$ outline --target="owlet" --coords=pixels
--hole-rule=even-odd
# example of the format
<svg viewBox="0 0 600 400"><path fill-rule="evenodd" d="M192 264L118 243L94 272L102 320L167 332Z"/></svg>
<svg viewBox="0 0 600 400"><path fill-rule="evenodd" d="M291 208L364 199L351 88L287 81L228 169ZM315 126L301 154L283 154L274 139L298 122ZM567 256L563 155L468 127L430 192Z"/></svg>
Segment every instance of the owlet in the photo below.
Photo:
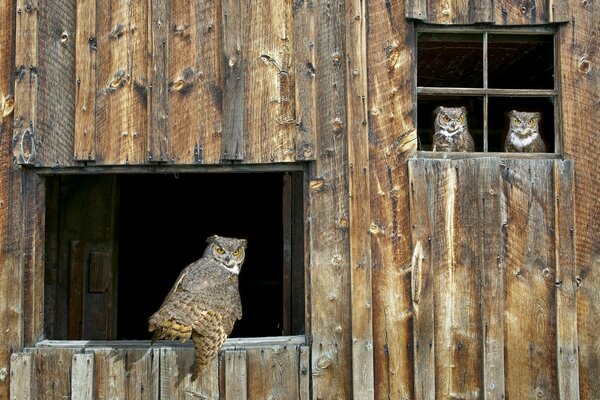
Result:
<svg viewBox="0 0 600 400"><path fill-rule="evenodd" d="M435 131L433 137L433 151L470 152L474 150L474 141L468 130L467 121L467 113L465 107L449 107L439 106L434 111L435 118L434 125Z"/></svg>
<svg viewBox="0 0 600 400"><path fill-rule="evenodd" d="M194 367L192 379L196 379L202 371L218 353L233 328L235 321L242 318L242 308L238 285L238 277L245 256L246 240L222 237L214 235L207 239L208 246L201 258L184 268L159 309L149 318L149 331L154 333L152 341L163 339L185 341L191 337L195 347Z"/></svg>
<svg viewBox="0 0 600 400"><path fill-rule="evenodd" d="M513 110L508 113L509 119L509 127L505 143L505 152L546 152L546 147L544 142L540 135L539 126L541 119L541 113L537 112L524 112Z"/></svg>

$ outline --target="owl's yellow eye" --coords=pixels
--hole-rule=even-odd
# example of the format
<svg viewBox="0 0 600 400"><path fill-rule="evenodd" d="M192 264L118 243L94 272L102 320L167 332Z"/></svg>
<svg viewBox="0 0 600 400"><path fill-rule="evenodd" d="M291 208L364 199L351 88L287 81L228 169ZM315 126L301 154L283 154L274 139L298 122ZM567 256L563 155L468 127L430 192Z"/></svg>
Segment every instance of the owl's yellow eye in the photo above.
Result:
<svg viewBox="0 0 600 400"><path fill-rule="evenodd" d="M515 117L514 119L513 117L513 123L515 124L519 124L520 122L520 120L519 119Z"/></svg>
<svg viewBox="0 0 600 400"><path fill-rule="evenodd" d="M445 115L444 115L442 119L443 119L444 122L450 122L451 118L449 116Z"/></svg>
<svg viewBox="0 0 600 400"><path fill-rule="evenodd" d="M535 121L533 118L529 120L528 123L529 126L534 126L535 122Z"/></svg>
<svg viewBox="0 0 600 400"><path fill-rule="evenodd" d="M217 246L215 249L218 254L224 254L225 252L226 251L222 248Z"/></svg>
<svg viewBox="0 0 600 400"><path fill-rule="evenodd" d="M457 118L457 122L460 123L462 122L463 118L464 117L460 116Z"/></svg>
<svg viewBox="0 0 600 400"><path fill-rule="evenodd" d="M233 253L233 255L237 257L240 253L239 249L236 249Z"/></svg>

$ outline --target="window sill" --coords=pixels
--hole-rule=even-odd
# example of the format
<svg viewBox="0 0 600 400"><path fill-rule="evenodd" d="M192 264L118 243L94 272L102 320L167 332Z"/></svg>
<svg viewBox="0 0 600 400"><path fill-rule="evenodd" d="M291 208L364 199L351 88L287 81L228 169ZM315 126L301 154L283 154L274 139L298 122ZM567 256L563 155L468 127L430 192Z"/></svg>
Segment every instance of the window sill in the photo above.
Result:
<svg viewBox="0 0 600 400"><path fill-rule="evenodd" d="M509 159L543 160L546 159L562 159L563 155L555 153L519 153L497 152L444 152L422 151L417 151L416 158L423 159L448 159L452 160L469 159L494 158Z"/></svg>

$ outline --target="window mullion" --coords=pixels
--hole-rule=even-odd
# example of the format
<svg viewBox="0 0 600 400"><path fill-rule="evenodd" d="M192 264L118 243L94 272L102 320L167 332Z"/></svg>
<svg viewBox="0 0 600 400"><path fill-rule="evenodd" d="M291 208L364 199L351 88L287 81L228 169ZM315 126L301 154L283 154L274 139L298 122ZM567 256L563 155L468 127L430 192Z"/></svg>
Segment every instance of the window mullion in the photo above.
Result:
<svg viewBox="0 0 600 400"><path fill-rule="evenodd" d="M483 99L483 152L488 152L489 143L488 138L488 94L486 93ZM483 86L484 90L488 90L488 32L484 30L483 35Z"/></svg>

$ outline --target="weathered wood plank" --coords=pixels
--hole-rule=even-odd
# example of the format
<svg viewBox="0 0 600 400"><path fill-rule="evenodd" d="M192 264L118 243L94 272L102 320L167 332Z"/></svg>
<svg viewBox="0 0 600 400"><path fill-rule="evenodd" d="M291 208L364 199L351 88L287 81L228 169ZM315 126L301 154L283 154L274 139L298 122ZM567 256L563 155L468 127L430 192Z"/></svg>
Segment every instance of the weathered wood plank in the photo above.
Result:
<svg viewBox="0 0 600 400"><path fill-rule="evenodd" d="M33 165L36 161L36 152L39 145L39 140L37 132L38 80L39 76L38 45L38 30L39 8L37 2L17 0L16 30L18 39L15 45L15 63L16 67L15 78L15 89L14 126L12 148L12 153L18 164L27 165Z"/></svg>
<svg viewBox="0 0 600 400"><path fill-rule="evenodd" d="M294 76L292 50L293 37L292 20L292 1L264 0L257 3L242 3L242 30L245 47L244 64L245 83L243 95L244 101L244 123L246 135L244 139L244 161L253 163L294 161L295 157L295 143L294 86Z"/></svg>
<svg viewBox="0 0 600 400"><path fill-rule="evenodd" d="M575 203L574 168L573 162L568 160L555 161L554 168L555 207L556 273L555 284L557 288L556 295L556 313L557 359L558 381L560 399L579 399L579 351L577 325L577 283L575 275L576 261L575 247L576 243L575 232L574 207Z"/></svg>
<svg viewBox="0 0 600 400"><path fill-rule="evenodd" d="M169 4L168 0L154 0L149 3L150 12L149 37L149 72L148 99L149 121L148 144L148 160L152 162L165 162L170 160L170 149L168 125L168 86L167 82L168 70L168 56Z"/></svg>
<svg viewBox="0 0 600 400"><path fill-rule="evenodd" d="M97 26L98 40L97 71L96 128L98 132L96 151L96 162L103 164L141 164L147 160L148 113L148 16L147 3L139 0L128 2L112 0L97 4Z"/></svg>
<svg viewBox="0 0 600 400"><path fill-rule="evenodd" d="M311 317L312 357L312 378L313 398L352 398L351 312L350 307L349 226L347 176L347 134L345 101L344 32L345 20L344 1L336 0L328 3L315 3L317 34L315 44L316 68L317 108L320 112L317 118L317 158L309 173L309 208L310 222L308 244L310 279L309 283L311 304L308 311Z"/></svg>
<svg viewBox="0 0 600 400"><path fill-rule="evenodd" d="M572 14L570 8L570 2L566 1L556 0L548 0L549 22L552 22L556 23L561 22L568 22L570 19Z"/></svg>
<svg viewBox="0 0 600 400"><path fill-rule="evenodd" d="M223 101L223 67L222 19L220 1L193 2L178 0L170 0L169 5L168 60L168 91L168 125L171 156L174 162L184 164L207 163L218 163L221 158L221 145ZM241 112L241 110L229 109L229 112ZM241 99L230 98L230 102ZM244 103L235 103L240 107Z"/></svg>
<svg viewBox="0 0 600 400"><path fill-rule="evenodd" d="M188 398L202 398L212 400L216 400L220 398L219 391L219 381L218 360L214 359L211 363L210 368L195 381L191 381L191 373L194 359L193 348L179 348L161 347L160 350L160 400L174 400Z"/></svg>
<svg viewBox="0 0 600 400"><path fill-rule="evenodd" d="M583 2L568 2L571 7L568 19L570 24L559 27L557 35L558 51L558 59L557 63L560 67L561 129L563 136L563 147L565 156L574 159L576 171L575 189L575 220L576 244L577 320L578 331L580 399L600 398L600 381L597 374L600 369L600 350L598 346L598 333L600 329L600 239L600 228L599 207L596 199L600 198L600 176L597 172L600 167L600 143L597 136L600 117L598 110L598 87L600 87L600 74L597 73L600 62L596 49L600 47L600 37L590 32L600 32L600 20L597 16L598 3Z"/></svg>
<svg viewBox="0 0 600 400"><path fill-rule="evenodd" d="M298 396L299 400L307 400L311 398L310 393L310 350L309 346L298 346L299 367L298 376Z"/></svg>
<svg viewBox="0 0 600 400"><path fill-rule="evenodd" d="M425 20L427 19L427 0L405 0L405 16L410 19Z"/></svg>
<svg viewBox="0 0 600 400"><path fill-rule="evenodd" d="M299 398L298 389L299 384L298 369L298 355L296 347L278 347L270 347L251 349L246 350L247 358L247 398L252 399L295 399Z"/></svg>
<svg viewBox="0 0 600 400"><path fill-rule="evenodd" d="M91 353L85 353L73 354L72 364L71 381L71 400L94 400L94 355Z"/></svg>
<svg viewBox="0 0 600 400"><path fill-rule="evenodd" d="M235 0L222 0L223 47L224 73L223 108L223 123L221 160L244 160L244 133L246 133L244 108L246 104L244 96L246 81L245 67L247 63L246 56L246 39L243 29L244 25L243 20L242 2Z"/></svg>
<svg viewBox="0 0 600 400"><path fill-rule="evenodd" d="M34 381L34 359L32 353L13 353L10 358L10 400L28 400L36 398L36 395ZM4 379L6 380L6 375Z"/></svg>
<svg viewBox="0 0 600 400"><path fill-rule="evenodd" d="M411 260L409 212L405 205L409 203L408 181L406 163L408 158L415 153L417 143L413 109L416 104L416 94L397 88L410 88L414 83L413 29L405 20L404 1L392 0L384 2L367 2L367 11L369 26L367 30L367 47L370 183L373 298L373 317L375 397L381 399L413 398L413 353L409 350L413 344L411 321L412 313L410 266Z"/></svg>
<svg viewBox="0 0 600 400"><path fill-rule="evenodd" d="M34 370L35 375L32 380L33 389L37 395L37 399L41 400L44 399L53 400L57 399L70 398L71 394L71 387L70 383L71 373L71 366L74 349L41 349L37 348L31 350L34 358L35 369Z"/></svg>
<svg viewBox="0 0 600 400"><path fill-rule="evenodd" d="M506 243L505 358L506 398L530 398L536 396L548 398L557 398L556 353L556 344L553 323L555 316L555 266L554 219L553 160L537 161L518 160L505 162L505 168L502 175L507 214Z"/></svg>
<svg viewBox="0 0 600 400"><path fill-rule="evenodd" d="M367 26L365 1L346 1L346 7L346 44L346 98L348 137L348 177L350 230L350 275L352 318L352 367L353 397L364 399L374 399L372 303L371 241L369 232L371 219L370 206L364 202L370 198L368 129L367 98L366 30Z"/></svg>
<svg viewBox="0 0 600 400"><path fill-rule="evenodd" d="M159 373L159 365L158 350L152 349L94 349L94 376L95 386L94 398L99 400L119 398L132 399L158 399L159 393L158 387Z"/></svg>
<svg viewBox="0 0 600 400"><path fill-rule="evenodd" d="M549 0L538 1L506 0L498 0L493 1L495 20L495 24L500 25L530 25L543 24L549 22L549 9L548 11Z"/></svg>
<svg viewBox="0 0 600 400"><path fill-rule="evenodd" d="M225 352L224 361L225 359L225 398L228 400L245 400L249 398L248 393L248 386L250 382L248 381L247 354L246 350L230 350ZM262 398L267 398L263 396Z"/></svg>
<svg viewBox="0 0 600 400"><path fill-rule="evenodd" d="M470 23L469 14L470 9L469 0L449 0L445 1L429 1L427 5L428 21L439 24L466 24Z"/></svg>
<svg viewBox="0 0 600 400"><path fill-rule="evenodd" d="M414 373L414 393L416 399L434 399L436 382L435 367L435 339L434 276L432 268L432 224L431 217L433 190L433 185L430 185L430 172L429 163L422 159L409 161L410 205L411 224L412 230L411 235L413 252L411 265L412 271L411 293L413 313L414 362L416 366Z"/></svg>
<svg viewBox="0 0 600 400"><path fill-rule="evenodd" d="M469 19L470 23L494 23L494 14L493 1L487 0L470 0L469 5Z"/></svg>
<svg viewBox="0 0 600 400"><path fill-rule="evenodd" d="M481 317L482 359L483 376L481 396L485 399L505 399L504 356L504 296L505 250L506 238L503 234L506 208L502 206L502 188L500 180L500 160L493 158L477 161L480 168L480 173L478 178L479 186L478 206L479 210L479 222L481 283L480 287Z"/></svg>
<svg viewBox="0 0 600 400"><path fill-rule="evenodd" d="M295 62L295 86L296 142L296 160L314 160L316 155L317 115L318 116L316 82L316 60L315 45L317 30L316 23L317 19L316 10L312 1L295 1L294 6L294 37L292 45Z"/></svg>
<svg viewBox="0 0 600 400"><path fill-rule="evenodd" d="M96 130L96 74L97 66L96 61L97 47L96 24L96 0L77 0L76 9L75 56L75 76L76 80L75 99L74 134L74 159L78 161L95 161L97 131Z"/></svg>

